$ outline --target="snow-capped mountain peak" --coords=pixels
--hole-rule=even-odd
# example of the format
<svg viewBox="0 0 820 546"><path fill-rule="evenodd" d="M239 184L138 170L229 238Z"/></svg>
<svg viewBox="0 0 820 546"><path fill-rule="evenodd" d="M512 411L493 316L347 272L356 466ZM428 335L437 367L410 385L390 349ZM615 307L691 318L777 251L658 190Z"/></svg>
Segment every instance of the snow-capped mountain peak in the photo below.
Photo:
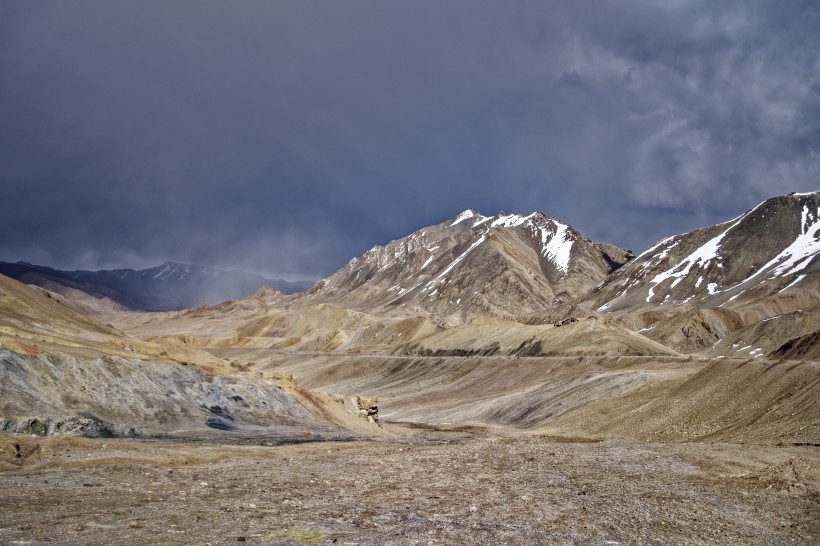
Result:
<svg viewBox="0 0 820 546"><path fill-rule="evenodd" d="M589 289L592 279L596 282L630 257L626 251L605 245L596 245L565 224L538 212L526 215L500 213L489 217L469 208L448 221L419 230L403 238L373 248L324 281L321 288L307 297L365 307L397 305L410 302L430 310L447 312L477 306L487 309L499 307L503 299L509 307L509 297L502 298L500 292L528 293L531 300L514 310L523 312L547 308L558 301L567 301ZM488 300L489 291L495 294Z"/></svg>
<svg viewBox="0 0 820 546"><path fill-rule="evenodd" d="M528 215L508 214L501 212L495 216L487 217L480 214L469 208L457 216L449 227L464 223L470 225L472 229L482 228L488 230L495 228L510 228L523 227L529 230L535 240L541 247L539 253L542 257L548 259L559 269L565 273L569 270L571 251L573 243L578 236L569 226L540 212L535 212Z"/></svg>
<svg viewBox="0 0 820 546"><path fill-rule="evenodd" d="M467 209L455 217L454 221L449 225L453 226L461 223L468 220L475 219L481 220L486 218L472 209Z"/></svg>
<svg viewBox="0 0 820 546"><path fill-rule="evenodd" d="M684 304L717 306L732 302L754 288L758 296L769 292L755 288L767 283L771 290L784 290L800 282L808 271L817 269L820 252L820 192L804 194L795 194L769 199L731 221L685 234L664 239L638 257L594 291L592 299L600 310L628 309L647 304L670 306Z"/></svg>

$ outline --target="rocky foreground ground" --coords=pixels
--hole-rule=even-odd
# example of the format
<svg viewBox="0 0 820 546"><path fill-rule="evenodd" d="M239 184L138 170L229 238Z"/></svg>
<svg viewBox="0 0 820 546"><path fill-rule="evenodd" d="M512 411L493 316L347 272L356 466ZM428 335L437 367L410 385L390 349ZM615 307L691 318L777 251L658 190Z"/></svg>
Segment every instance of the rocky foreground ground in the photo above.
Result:
<svg viewBox="0 0 820 546"><path fill-rule="evenodd" d="M820 544L820 452L816 447L688 443L659 444L513 433L494 429L416 428L394 424L387 427L397 439L354 442L322 442L273 446L96 439L1 434L0 444L0 544L351 544Z"/></svg>

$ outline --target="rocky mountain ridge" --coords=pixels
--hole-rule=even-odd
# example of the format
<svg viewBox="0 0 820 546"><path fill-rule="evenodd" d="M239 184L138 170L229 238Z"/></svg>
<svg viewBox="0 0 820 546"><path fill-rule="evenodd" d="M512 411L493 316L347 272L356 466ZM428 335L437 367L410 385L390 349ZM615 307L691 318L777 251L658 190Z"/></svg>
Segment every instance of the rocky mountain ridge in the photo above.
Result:
<svg viewBox="0 0 820 546"><path fill-rule="evenodd" d="M372 312L387 313L428 312L447 317L454 316L465 318L482 315L519 317L524 314L542 311L577 298L630 259L630 253L615 246L595 243L560 221L537 212L526 216L502 213L488 217L467 209L455 217L437 225L421 229L403 238L373 248L318 284L307 293L296 297L296 302L324 302Z"/></svg>
<svg viewBox="0 0 820 546"><path fill-rule="evenodd" d="M655 306L661 307L689 304L699 307L717 307L785 291L816 279L820 269L820 193L805 193L772 198L731 221L664 239L637 257L594 289L586 299L594 307L601 311L620 312Z"/></svg>
<svg viewBox="0 0 820 546"><path fill-rule="evenodd" d="M780 354L814 355L820 316L818 269L820 192L774 197L731 221L668 238L634 258L628 251L592 242L566 224L542 214L485 216L471 210L382 246L376 246L306 292L288 296L267 289L245 299L168 314L139 315L106 311L121 328L145 339L245 351L283 350L352 354L433 355L630 355L693 354L708 357L745 355L754 358Z"/></svg>
<svg viewBox="0 0 820 546"><path fill-rule="evenodd" d="M292 305L330 304L372 314L405 317L428 313L459 324L481 315L521 320L533 315L550 314L562 306L579 305L599 313L622 315L680 308L733 308L769 299L786 300L779 294L799 294L787 312L818 304L815 287L820 266L820 192L774 197L732 220L662 240L636 257L614 245L595 243L564 223L541 213L484 215L469 209L448 220L370 250L307 290L308 283L287 283L240 272L227 272L199 266L170 263L144 270L78 271L67 272L23 263L0 263L0 273L62 294L76 289L131 309L154 311L175 310L244 297L264 285L293 296Z"/></svg>

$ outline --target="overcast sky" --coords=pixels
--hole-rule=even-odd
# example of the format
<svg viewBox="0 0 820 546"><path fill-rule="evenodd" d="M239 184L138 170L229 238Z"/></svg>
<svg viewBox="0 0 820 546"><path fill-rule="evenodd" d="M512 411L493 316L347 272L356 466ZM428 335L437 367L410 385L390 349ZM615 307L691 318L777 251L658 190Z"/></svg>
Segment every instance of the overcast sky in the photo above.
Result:
<svg viewBox="0 0 820 546"><path fill-rule="evenodd" d="M319 278L370 248L473 208L483 213L541 211L569 223L591 239L641 251L663 236L728 220L774 194L820 190L820 1L684 0L553 1L355 0L176 1L0 1L0 261L22 260L64 268L150 267L167 260L249 270L271 276Z"/></svg>

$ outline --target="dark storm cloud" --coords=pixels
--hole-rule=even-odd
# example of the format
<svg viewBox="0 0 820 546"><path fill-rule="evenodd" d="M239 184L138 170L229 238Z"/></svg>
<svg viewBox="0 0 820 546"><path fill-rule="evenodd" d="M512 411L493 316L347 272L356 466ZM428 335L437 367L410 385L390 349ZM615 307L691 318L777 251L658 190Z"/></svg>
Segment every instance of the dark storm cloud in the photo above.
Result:
<svg viewBox="0 0 820 546"><path fill-rule="evenodd" d="M325 275L366 249L471 207L486 213L540 210L568 221L590 237L641 250L660 236L728 219L771 195L817 189L820 181L820 38L820 11L815 2L511 2L293 2L90 2L0 3L0 260L21 259L63 267L149 266L168 259L276 273Z"/></svg>

